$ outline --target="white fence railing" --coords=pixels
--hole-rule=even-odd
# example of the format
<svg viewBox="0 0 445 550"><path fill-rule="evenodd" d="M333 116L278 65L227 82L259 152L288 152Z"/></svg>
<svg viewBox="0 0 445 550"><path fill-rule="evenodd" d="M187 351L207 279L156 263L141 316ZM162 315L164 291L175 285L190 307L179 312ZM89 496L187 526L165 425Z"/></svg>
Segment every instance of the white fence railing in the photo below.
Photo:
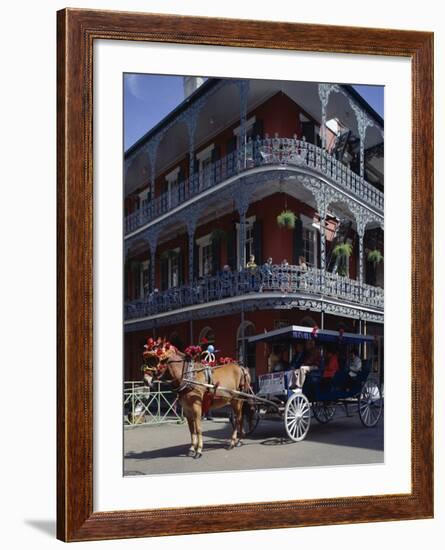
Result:
<svg viewBox="0 0 445 550"><path fill-rule="evenodd" d="M152 425L166 423L182 423L184 419L182 412L176 393L170 390L168 386L159 382L154 382L152 388L149 388L139 381L124 381L124 425Z"/></svg>

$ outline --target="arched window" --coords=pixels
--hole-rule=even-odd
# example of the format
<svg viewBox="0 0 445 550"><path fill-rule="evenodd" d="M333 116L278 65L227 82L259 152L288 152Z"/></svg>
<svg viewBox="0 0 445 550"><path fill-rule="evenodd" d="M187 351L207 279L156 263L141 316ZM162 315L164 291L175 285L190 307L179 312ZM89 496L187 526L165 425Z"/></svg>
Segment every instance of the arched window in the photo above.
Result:
<svg viewBox="0 0 445 550"><path fill-rule="evenodd" d="M199 336L199 343L206 340L208 344L215 344L215 334L212 328L208 326L202 329Z"/></svg>

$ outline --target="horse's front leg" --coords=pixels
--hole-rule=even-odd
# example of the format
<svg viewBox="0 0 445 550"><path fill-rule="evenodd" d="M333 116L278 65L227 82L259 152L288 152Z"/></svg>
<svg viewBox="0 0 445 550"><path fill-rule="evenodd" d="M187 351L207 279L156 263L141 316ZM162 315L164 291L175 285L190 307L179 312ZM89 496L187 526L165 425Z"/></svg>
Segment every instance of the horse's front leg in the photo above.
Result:
<svg viewBox="0 0 445 550"><path fill-rule="evenodd" d="M195 403L193 407L194 427L197 439L197 443L196 452L194 456L195 460L201 458L202 454L203 445L202 428L201 424L202 412L202 407L200 403Z"/></svg>
<svg viewBox="0 0 445 550"><path fill-rule="evenodd" d="M186 417L190 433L191 439L191 445L188 452L188 456L191 457L195 457L196 453L197 443L197 435L195 429L195 424L193 419L194 418L188 415Z"/></svg>
<svg viewBox="0 0 445 550"><path fill-rule="evenodd" d="M238 431L241 438L242 436L242 401L238 400L234 400L231 404L233 409L235 423L234 421L234 428L232 434L231 440L228 449L230 450L237 446L241 445L240 439L238 439Z"/></svg>

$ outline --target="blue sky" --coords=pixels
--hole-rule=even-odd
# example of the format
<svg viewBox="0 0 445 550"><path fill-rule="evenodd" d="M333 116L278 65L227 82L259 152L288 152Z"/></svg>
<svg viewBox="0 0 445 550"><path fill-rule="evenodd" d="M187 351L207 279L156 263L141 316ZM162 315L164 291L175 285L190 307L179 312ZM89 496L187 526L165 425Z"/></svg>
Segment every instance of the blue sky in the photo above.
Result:
<svg viewBox="0 0 445 550"><path fill-rule="evenodd" d="M182 77L176 76L133 74L124 74L124 146L126 150L180 103L184 97ZM383 119L383 86L361 86L355 85L354 87Z"/></svg>

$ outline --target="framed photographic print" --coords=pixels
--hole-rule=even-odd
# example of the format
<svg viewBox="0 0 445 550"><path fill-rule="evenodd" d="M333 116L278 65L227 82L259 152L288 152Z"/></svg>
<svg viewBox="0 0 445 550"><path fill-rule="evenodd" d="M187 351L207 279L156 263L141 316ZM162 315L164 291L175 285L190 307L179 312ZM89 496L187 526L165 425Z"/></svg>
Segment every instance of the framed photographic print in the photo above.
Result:
<svg viewBox="0 0 445 550"><path fill-rule="evenodd" d="M432 33L66 9L58 14L58 538L68 541L165 535L433 517L432 367L433 41Z"/></svg>

